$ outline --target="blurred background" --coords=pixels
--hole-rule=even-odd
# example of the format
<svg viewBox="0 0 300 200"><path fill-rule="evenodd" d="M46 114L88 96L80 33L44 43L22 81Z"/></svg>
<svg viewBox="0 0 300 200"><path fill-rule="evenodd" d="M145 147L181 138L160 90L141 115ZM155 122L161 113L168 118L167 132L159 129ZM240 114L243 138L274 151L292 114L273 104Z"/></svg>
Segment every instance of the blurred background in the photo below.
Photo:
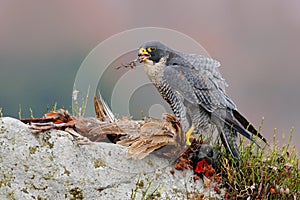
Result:
<svg viewBox="0 0 300 200"><path fill-rule="evenodd" d="M221 71L229 84L228 93L248 119L258 126L264 116L263 134L271 140L276 127L278 134L284 134L287 139L291 128L295 128L293 141L299 152L300 130L300 69L299 65L300 61L300 1L249 1L245 2L229 1L224 2L216 1L163 1L105 1L70 1L64 0L54 1L12 0L1 0L0 5L0 105L5 116L18 117L20 104L22 111L22 117L30 117L30 107L35 117L41 117L47 109L57 102L57 107L71 108L73 83L78 69L89 52L98 44L112 35L129 29L149 26L170 28L188 35L204 46L211 56L222 63Z"/></svg>

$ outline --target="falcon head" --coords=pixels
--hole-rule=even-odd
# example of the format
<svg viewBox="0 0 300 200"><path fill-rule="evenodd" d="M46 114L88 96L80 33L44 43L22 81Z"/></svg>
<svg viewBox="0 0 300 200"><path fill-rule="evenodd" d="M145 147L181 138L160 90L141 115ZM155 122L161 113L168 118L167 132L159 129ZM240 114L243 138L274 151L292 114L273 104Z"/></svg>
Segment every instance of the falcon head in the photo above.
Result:
<svg viewBox="0 0 300 200"><path fill-rule="evenodd" d="M139 49L138 55L138 59L140 63L142 62L147 63L145 62L151 61L154 63L158 63L161 59L162 58L168 57L171 51L167 46L157 41L149 41L142 44Z"/></svg>

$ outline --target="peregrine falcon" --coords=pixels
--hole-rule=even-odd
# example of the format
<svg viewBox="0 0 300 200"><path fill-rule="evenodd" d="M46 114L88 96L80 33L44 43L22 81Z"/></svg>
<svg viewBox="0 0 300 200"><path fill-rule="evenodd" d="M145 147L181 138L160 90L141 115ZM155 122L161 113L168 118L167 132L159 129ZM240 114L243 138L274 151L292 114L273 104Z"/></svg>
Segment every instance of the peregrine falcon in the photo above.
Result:
<svg viewBox="0 0 300 200"><path fill-rule="evenodd" d="M157 41L150 41L142 44L139 49L138 56L139 62L143 62L146 73L163 98L167 101L175 115L180 120L183 130L186 132L192 129L194 133L208 133L211 126L216 127L223 144L232 156L239 159L239 155L237 143L238 133L239 133L255 143L252 133L257 136L266 143L266 139L260 134L248 120L239 113L235 104L225 92L226 83L220 72L216 69L220 66L220 62L202 55L192 54L188 54L176 51Z"/></svg>

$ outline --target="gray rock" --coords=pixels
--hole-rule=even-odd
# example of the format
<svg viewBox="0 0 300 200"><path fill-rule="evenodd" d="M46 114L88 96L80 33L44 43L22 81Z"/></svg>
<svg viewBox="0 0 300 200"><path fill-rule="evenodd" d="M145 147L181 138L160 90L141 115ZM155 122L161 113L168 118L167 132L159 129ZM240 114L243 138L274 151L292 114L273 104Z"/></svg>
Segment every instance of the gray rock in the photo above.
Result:
<svg viewBox="0 0 300 200"><path fill-rule="evenodd" d="M189 199L199 193L204 193L206 197L210 196L218 199L222 198L211 189L204 189L202 180L194 182L192 171L187 170L183 172L175 170L175 174L171 175L170 171L174 166L172 161L153 155L151 155L139 161L125 159L126 148L115 144L105 143L100 142L89 145L78 145L75 139L68 132L54 130L37 135L33 135L27 125L16 119L5 117L0 119L0 199L69 199L131 199L141 199L144 191L146 193L145 198L153 193L153 196L149 199Z"/></svg>

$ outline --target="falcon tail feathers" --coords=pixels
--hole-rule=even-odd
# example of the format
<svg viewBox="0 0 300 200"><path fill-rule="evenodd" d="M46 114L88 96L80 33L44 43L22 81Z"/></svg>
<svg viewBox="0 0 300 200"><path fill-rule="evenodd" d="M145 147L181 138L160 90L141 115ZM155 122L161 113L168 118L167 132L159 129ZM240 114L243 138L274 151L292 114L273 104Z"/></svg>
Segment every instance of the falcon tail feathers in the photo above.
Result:
<svg viewBox="0 0 300 200"><path fill-rule="evenodd" d="M240 160L239 152L238 151L238 147L237 149L236 144L231 144L234 142L230 132L226 133L223 129L220 133L221 133L220 136L222 142L225 147L233 157L239 160Z"/></svg>
<svg viewBox="0 0 300 200"><path fill-rule="evenodd" d="M225 119L225 124L229 126L232 130L230 131L234 131L239 133L248 139L253 142L259 147L261 146L254 140L253 136L248 133L245 129L238 125L235 121L230 121L232 120Z"/></svg>
<svg viewBox="0 0 300 200"><path fill-rule="evenodd" d="M221 138L223 144L233 157L234 157L240 160L239 153L239 151L236 143L237 139L237 133L239 133L248 139L253 142L259 147L261 146L256 142L251 134L242 127L231 117L225 118L225 119L220 117L220 116L215 115L224 123L223 126L224 127L218 127L218 128Z"/></svg>
<svg viewBox="0 0 300 200"><path fill-rule="evenodd" d="M237 133L239 133L254 143L260 148L261 148L259 144L255 141L252 135L247 132L244 128L237 124L238 123L229 119L225 119L225 127L221 128L221 132L220 130L221 135L221 139L223 144L232 156L237 159L240 160L239 151L236 141L237 141Z"/></svg>
<svg viewBox="0 0 300 200"><path fill-rule="evenodd" d="M257 136L263 141L267 144L268 144L266 138L263 137L254 127L243 115L236 110L231 110L233 111L233 115L238 122L247 130L253 134Z"/></svg>

